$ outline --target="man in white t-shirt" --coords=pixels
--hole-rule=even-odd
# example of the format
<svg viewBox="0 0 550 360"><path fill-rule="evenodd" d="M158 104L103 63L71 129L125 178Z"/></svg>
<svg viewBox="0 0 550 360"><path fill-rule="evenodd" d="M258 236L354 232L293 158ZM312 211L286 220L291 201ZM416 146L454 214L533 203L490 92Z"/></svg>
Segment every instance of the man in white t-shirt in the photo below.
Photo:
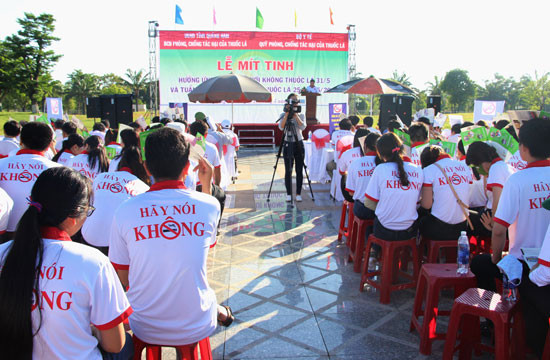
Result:
<svg viewBox="0 0 550 360"><path fill-rule="evenodd" d="M305 88L307 93L311 93L320 94L321 92L319 88L315 86L315 81L313 78L310 80L310 84L309 86Z"/></svg>
<svg viewBox="0 0 550 360"><path fill-rule="evenodd" d="M10 120L5 123L3 127L4 133L4 138L0 142L0 158L4 158L9 156L10 152L20 150L20 145L17 139L21 132L21 126L18 122L14 120Z"/></svg>
<svg viewBox="0 0 550 360"><path fill-rule="evenodd" d="M339 139L345 136L353 136L354 134L352 131L352 124L350 119L344 118L346 119L342 119L339 123L339 130L334 130L331 136L331 141L335 147Z"/></svg>
<svg viewBox="0 0 550 360"><path fill-rule="evenodd" d="M70 134L78 133L77 132L77 127L75 123L68 121L62 125L62 140L55 143L55 150L59 152L62 148L62 142L67 139Z"/></svg>
<svg viewBox="0 0 550 360"><path fill-rule="evenodd" d="M511 175L507 180L502 190L494 218L494 224L492 230L492 255L486 254L475 257L472 261L472 269L478 281L478 287L490 290L495 290L494 278L501 278L501 274L496 265L501 259L505 244L507 231L509 239L509 254L523 261L521 248L525 247L534 248L540 248L550 221L550 213L542 208L542 204L550 195L550 146L547 141L550 136L550 122L542 119L534 119L527 122L522 126L519 139L521 158L528 163L526 168Z"/></svg>
<svg viewBox="0 0 550 360"><path fill-rule="evenodd" d="M409 129L408 133L409 133L411 141L411 152L410 157L414 165L418 166L422 166L420 159L420 155L425 147L428 146L429 129L427 125L421 122L415 122Z"/></svg>
<svg viewBox="0 0 550 360"><path fill-rule="evenodd" d="M148 136L145 145L146 167L155 180L149 191L126 201L115 212L110 241L109 256L124 286L129 286L128 296L134 312L130 319L130 325L136 337L150 344L179 345L194 343L212 335L220 318L215 293L210 287L206 278L206 262L209 249L216 244L216 228L219 218L220 208L218 202L211 196L212 168L203 158L199 165L198 174L202 184L203 193L185 188L184 181L188 168L189 145L181 134L171 128L163 128Z"/></svg>
<svg viewBox="0 0 550 360"><path fill-rule="evenodd" d="M44 155L52 142L53 138L53 132L49 126L43 123L37 122L30 122L24 126L21 132L21 141L23 149L18 151L16 155L0 160L0 187L5 190L15 203L6 229L8 233L14 232L21 217L27 208L27 202L26 198L29 197L32 187L40 174L45 170L52 167L62 166L61 165L46 159Z"/></svg>

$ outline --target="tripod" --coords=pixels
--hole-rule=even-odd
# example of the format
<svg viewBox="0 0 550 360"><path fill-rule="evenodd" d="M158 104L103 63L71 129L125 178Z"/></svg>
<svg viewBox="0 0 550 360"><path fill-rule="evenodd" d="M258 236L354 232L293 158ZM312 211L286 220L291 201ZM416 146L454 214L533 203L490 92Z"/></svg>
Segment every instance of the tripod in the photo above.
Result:
<svg viewBox="0 0 550 360"><path fill-rule="evenodd" d="M287 142L287 135L289 132L297 145L298 141L298 137L296 132L296 128L293 124L294 118L293 120L294 112L289 112L285 126L283 130L283 139L279 147L278 152L276 156L277 160L274 166L274 170L267 198L268 203L270 200L270 196L277 167L283 148ZM314 202L314 195L312 189L311 183L307 169L307 166L304 161L303 168L304 172L305 170L306 177L309 187L312 199ZM295 151L289 145L290 152ZM305 158L305 154L303 153L300 155ZM293 157L293 153L290 153L289 156ZM291 204L294 202L291 198Z"/></svg>

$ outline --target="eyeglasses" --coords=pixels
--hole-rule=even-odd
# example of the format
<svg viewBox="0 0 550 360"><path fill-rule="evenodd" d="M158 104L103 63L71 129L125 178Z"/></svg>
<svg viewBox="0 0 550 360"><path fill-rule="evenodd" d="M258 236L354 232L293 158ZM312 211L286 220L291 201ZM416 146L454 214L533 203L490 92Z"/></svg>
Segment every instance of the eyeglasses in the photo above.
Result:
<svg viewBox="0 0 550 360"><path fill-rule="evenodd" d="M90 217L94 212L96 208L94 206L90 205L89 204L86 215L88 216L86 217Z"/></svg>

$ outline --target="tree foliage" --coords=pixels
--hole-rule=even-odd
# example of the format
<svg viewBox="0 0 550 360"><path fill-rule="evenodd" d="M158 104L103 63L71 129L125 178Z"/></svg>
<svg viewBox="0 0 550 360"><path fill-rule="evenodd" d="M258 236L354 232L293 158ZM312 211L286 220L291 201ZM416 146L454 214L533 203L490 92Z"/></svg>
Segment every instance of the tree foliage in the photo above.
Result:
<svg viewBox="0 0 550 360"><path fill-rule="evenodd" d="M469 101L475 96L475 83L470 79L467 71L462 69L455 69L448 72L441 83L441 90L448 94L450 103L453 108L453 111L465 110Z"/></svg>
<svg viewBox="0 0 550 360"><path fill-rule="evenodd" d="M540 78L536 72L534 80L533 78L526 76L522 77L522 82L524 85L524 87L520 97L525 103L526 107L530 109L543 110L546 105L550 104L550 73L546 73L542 76Z"/></svg>
<svg viewBox="0 0 550 360"><path fill-rule="evenodd" d="M144 90L149 83L149 74L144 72L143 68L138 71L134 71L128 68L125 75L127 77L123 81L126 86L131 89L134 96L135 102L135 111L138 111L138 101L140 96L140 92Z"/></svg>

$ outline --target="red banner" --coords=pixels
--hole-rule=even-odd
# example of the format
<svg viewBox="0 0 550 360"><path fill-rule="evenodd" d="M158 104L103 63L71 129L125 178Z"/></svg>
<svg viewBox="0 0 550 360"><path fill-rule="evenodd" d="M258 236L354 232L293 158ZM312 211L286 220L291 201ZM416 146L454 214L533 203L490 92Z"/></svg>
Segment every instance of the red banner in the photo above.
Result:
<svg viewBox="0 0 550 360"><path fill-rule="evenodd" d="M348 33L324 33L280 32L234 32L212 31L160 31L160 50L171 49L177 50L188 49L216 50L223 49L277 50L345 51L348 51Z"/></svg>

